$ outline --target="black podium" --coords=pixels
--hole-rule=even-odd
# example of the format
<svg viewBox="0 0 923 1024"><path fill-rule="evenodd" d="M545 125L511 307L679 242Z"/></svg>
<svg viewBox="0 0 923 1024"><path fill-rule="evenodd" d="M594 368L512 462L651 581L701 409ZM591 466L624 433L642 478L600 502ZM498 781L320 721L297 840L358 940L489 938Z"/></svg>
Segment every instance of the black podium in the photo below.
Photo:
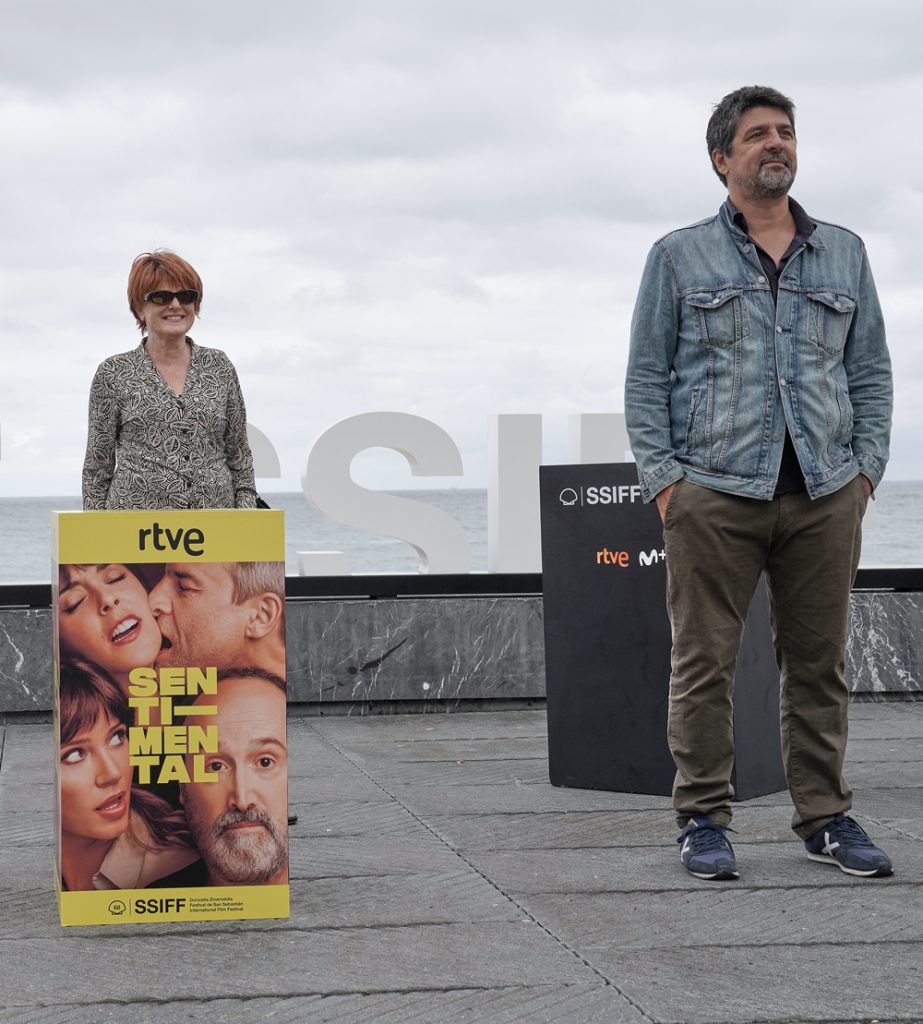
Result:
<svg viewBox="0 0 923 1024"><path fill-rule="evenodd" d="M671 635L665 603L666 570L661 522L655 505L643 505L635 465L629 463L540 467L546 681L550 780L558 786L663 795L670 795L675 771L666 741ZM733 781L737 799L745 799L785 789L779 725L779 678L771 639L766 588L761 581L749 611L735 677L734 720L736 754Z"/></svg>

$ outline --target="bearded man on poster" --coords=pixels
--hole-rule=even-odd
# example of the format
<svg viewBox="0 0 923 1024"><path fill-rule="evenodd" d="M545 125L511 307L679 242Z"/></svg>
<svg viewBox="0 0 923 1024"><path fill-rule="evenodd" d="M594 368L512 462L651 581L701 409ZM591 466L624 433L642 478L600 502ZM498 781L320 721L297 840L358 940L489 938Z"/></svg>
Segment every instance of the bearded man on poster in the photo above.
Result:
<svg viewBox="0 0 923 1024"><path fill-rule="evenodd" d="M729 191L716 216L666 235L650 249L634 311L625 395L627 425L645 502L655 501L662 518L667 556L667 598L673 637L668 734L677 771L673 796L683 865L699 879L734 879L740 872L726 832L731 820L733 758L732 685L744 620L759 576L765 571L770 592L774 641L781 674L782 745L788 786L795 808L792 826L810 857L862 877L891 874L891 862L847 813L853 798L843 774L849 696L844 671L850 593L859 561L862 514L888 462L893 383L881 312L863 241L849 230L811 217L788 195L798 166L793 102L775 89L753 85L728 94L715 108L705 136L713 169Z"/></svg>
<svg viewBox="0 0 923 1024"><path fill-rule="evenodd" d="M217 727L218 750L205 756L204 768L212 778L206 781L182 783L179 796L201 861L156 882L154 888L214 885L222 886L287 884L288 878L286 696L284 679L256 668L232 668L218 674L217 694L198 694L194 704L214 705L217 713L208 717L208 724Z"/></svg>

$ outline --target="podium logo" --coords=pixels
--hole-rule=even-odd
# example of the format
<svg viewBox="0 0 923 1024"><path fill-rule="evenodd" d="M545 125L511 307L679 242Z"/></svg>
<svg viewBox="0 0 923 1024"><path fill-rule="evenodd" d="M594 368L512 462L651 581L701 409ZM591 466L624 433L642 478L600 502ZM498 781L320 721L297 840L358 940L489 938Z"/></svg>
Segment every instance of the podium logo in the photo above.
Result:
<svg viewBox="0 0 923 1024"><path fill-rule="evenodd" d="M585 503L589 505L602 504L618 504L640 500L641 490L639 483L634 485L614 485L588 486L585 491Z"/></svg>
<svg viewBox="0 0 923 1024"><path fill-rule="evenodd" d="M610 551L608 548L604 548L596 552L596 565L609 565L620 568L628 568L630 559L628 552L617 550Z"/></svg>
<svg viewBox="0 0 923 1024"><path fill-rule="evenodd" d="M183 897L139 899L133 900L133 908L136 914L169 913L182 911L187 905L187 899Z"/></svg>
<svg viewBox="0 0 923 1024"><path fill-rule="evenodd" d="M579 490L569 487L562 490L559 496L560 503L565 506L571 506L578 504L584 506L632 503L641 500L641 491L640 484L613 484L611 485L593 485L585 487L581 486Z"/></svg>
<svg viewBox="0 0 923 1024"><path fill-rule="evenodd" d="M174 531L168 527L162 528L156 520L151 527L139 529L139 551L145 551L148 539L154 549L161 552L168 550L177 551L182 547L187 555L194 557L203 555L205 538L203 531L197 528L185 529L181 527Z"/></svg>
<svg viewBox="0 0 923 1024"><path fill-rule="evenodd" d="M629 568L632 560L628 552L621 550L604 548L596 552L596 564L621 568ZM666 561L666 554L664 550L653 549L647 552L639 551L637 558L637 564L642 567L650 566Z"/></svg>

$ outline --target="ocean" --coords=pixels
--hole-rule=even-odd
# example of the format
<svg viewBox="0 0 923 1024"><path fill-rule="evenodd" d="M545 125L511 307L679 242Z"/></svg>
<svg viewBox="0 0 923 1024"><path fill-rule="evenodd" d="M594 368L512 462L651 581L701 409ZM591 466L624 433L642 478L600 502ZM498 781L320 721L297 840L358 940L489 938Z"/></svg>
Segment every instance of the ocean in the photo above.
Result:
<svg viewBox="0 0 923 1024"><path fill-rule="evenodd" d="M271 507L284 510L286 525L286 573L298 575L298 551L344 551L353 573L414 573L420 567L416 553L405 543L332 522L310 508L301 492L264 494ZM0 498L0 582L48 582L50 578L50 524L52 511L78 510L82 504L77 496ZM923 567L923 481L883 482L873 505L872 521L866 523L861 563L862 567ZM438 507L457 519L470 540L473 572L487 570L487 491L480 489L440 489L387 492Z"/></svg>

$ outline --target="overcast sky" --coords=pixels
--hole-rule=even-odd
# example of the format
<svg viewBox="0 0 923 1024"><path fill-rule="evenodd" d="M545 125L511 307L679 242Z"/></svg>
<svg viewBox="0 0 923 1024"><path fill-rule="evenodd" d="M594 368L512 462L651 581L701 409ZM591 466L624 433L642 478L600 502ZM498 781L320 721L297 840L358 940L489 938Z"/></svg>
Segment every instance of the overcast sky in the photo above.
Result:
<svg viewBox="0 0 923 1024"><path fill-rule="evenodd" d="M444 426L461 449L466 475L436 485L484 486L489 416L503 411L545 414L547 461L563 461L565 420L571 413L620 411L630 316L646 251L659 234L713 213L725 195L707 159L703 133L713 103L740 84L772 84L796 100L800 168L793 194L814 216L847 225L865 238L885 312L897 384L891 479L923 479L923 256L923 70L919 50L923 12L917 2L777 2L771 5L599 0L372 0L148 3L0 0L0 163L2 346L0 385L0 495L77 494L80 488L89 382L100 360L138 344L124 292L131 259L141 251L170 246L194 264L206 282L196 341L226 350L239 371L251 421L270 437L281 459L283 479L259 482L264 491L296 489L315 437L343 417L381 409L416 413ZM359 482L396 489L412 483L402 458L358 459Z"/></svg>

